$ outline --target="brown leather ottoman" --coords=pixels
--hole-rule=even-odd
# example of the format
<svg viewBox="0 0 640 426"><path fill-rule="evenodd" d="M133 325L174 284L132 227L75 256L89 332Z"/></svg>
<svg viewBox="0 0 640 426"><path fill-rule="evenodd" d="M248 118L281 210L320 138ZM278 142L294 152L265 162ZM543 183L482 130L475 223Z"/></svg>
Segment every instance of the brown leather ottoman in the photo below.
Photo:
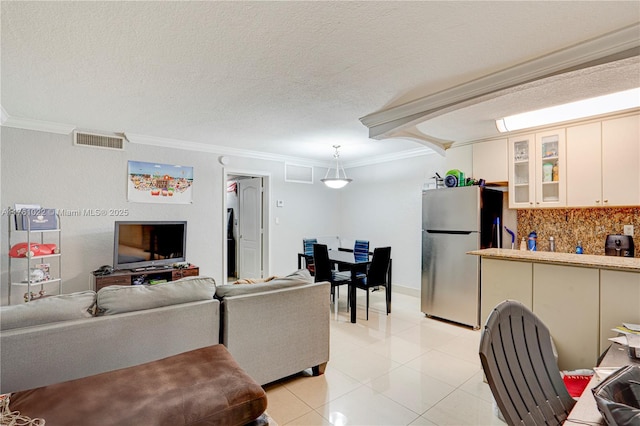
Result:
<svg viewBox="0 0 640 426"><path fill-rule="evenodd" d="M62 425L172 425L243 425L251 422L266 411L267 399L264 390L240 368L223 345L219 344L136 366L11 394L10 409L32 418L44 418L47 426Z"/></svg>

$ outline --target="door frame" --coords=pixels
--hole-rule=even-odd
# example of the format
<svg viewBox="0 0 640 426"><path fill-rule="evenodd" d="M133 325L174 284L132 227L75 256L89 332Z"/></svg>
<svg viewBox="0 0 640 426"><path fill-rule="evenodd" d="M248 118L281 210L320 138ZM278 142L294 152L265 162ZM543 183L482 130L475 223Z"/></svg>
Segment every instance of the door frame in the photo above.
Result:
<svg viewBox="0 0 640 426"><path fill-rule="evenodd" d="M227 181L230 175L237 175L263 179L262 216L263 227L262 244L262 262L263 268L262 273L263 277L268 277L271 271L270 250L270 233L271 211L270 207L271 193L271 173L262 171L242 169L238 169L223 167L222 170L223 179L222 204L222 236L226 236L227 232ZM227 242L226 238L222 238L222 253L223 279L225 284L228 276L227 265L228 254L227 251Z"/></svg>

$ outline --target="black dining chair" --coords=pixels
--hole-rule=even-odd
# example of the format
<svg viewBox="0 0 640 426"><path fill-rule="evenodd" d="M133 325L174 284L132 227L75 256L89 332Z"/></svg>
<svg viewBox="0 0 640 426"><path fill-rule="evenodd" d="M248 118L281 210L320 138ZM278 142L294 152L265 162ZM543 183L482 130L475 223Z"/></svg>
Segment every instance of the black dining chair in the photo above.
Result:
<svg viewBox="0 0 640 426"><path fill-rule="evenodd" d="M366 318L368 321L369 301L369 290L377 291L381 287L385 287L386 307L386 314L390 313L391 292L390 285L388 281L388 272L390 265L390 257L391 247L381 247L374 249L372 261L367 271L365 276L358 279L355 284L356 288L363 289L366 291Z"/></svg>
<svg viewBox="0 0 640 426"><path fill-rule="evenodd" d="M483 370L500 411L508 425L560 425L565 421L576 402L570 395L561 376L554 354L549 330L536 315L519 302L506 300L495 307L485 324L480 341L479 354Z"/></svg>
<svg viewBox="0 0 640 426"><path fill-rule="evenodd" d="M306 268L307 268L312 276L315 274L315 269L313 259L313 245L318 243L316 238L304 238L303 241L303 253L304 255Z"/></svg>
<svg viewBox="0 0 640 426"><path fill-rule="evenodd" d="M334 303L336 302L336 293L339 299L339 293L337 293L338 287L350 283L350 278L337 274L332 268L332 263L329 258L327 245L322 244L313 244L313 259L315 270L315 274L314 278L315 282L327 281L331 283L331 296Z"/></svg>

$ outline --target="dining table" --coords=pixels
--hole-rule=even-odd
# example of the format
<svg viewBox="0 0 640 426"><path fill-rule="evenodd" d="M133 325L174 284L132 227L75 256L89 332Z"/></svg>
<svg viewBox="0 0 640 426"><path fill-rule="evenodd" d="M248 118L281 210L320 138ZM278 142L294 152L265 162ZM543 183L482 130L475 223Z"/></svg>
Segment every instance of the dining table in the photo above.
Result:
<svg viewBox="0 0 640 426"><path fill-rule="evenodd" d="M361 255L357 255L350 249L341 248L337 250L330 249L328 252L329 260L340 269L346 271L350 271L350 280L348 286L348 298L350 310L350 323L356 323L356 283L358 278L358 274L366 274L367 268L371 263L372 259L372 253L365 257ZM387 286L386 290L389 301L389 311L391 308L391 289L392 267L392 262L390 259L387 275ZM298 253L298 269L302 269L302 261L309 257L303 253Z"/></svg>
<svg viewBox="0 0 640 426"><path fill-rule="evenodd" d="M598 409L597 404L592 392L592 389L605 379L596 372L577 401L563 425L604 425L606 424L601 414ZM613 370L628 365L636 365L640 366L640 359L632 358L628 355L628 347L617 343L612 343L607 352L596 369L602 371Z"/></svg>

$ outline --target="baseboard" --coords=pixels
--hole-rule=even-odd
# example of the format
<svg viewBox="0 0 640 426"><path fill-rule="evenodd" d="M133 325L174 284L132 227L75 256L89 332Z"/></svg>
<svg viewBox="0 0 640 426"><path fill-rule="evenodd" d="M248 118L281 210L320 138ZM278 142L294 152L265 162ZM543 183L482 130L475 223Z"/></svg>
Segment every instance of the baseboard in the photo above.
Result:
<svg viewBox="0 0 640 426"><path fill-rule="evenodd" d="M393 292L395 292L415 297L420 297L420 289L394 284L392 286Z"/></svg>

